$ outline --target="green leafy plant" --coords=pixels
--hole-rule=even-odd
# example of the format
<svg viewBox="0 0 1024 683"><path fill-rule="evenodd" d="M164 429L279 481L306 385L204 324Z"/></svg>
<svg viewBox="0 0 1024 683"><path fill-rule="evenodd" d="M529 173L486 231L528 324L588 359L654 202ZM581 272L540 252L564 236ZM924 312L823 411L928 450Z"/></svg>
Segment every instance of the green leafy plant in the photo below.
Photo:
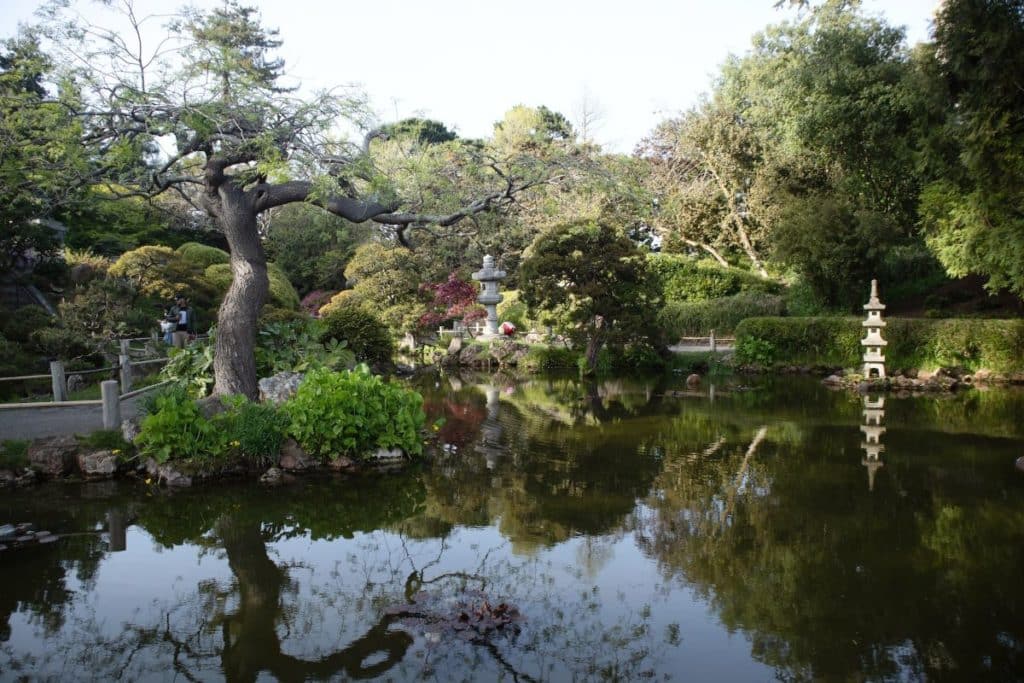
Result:
<svg viewBox="0 0 1024 683"><path fill-rule="evenodd" d="M143 419L140 432L135 442L142 455L152 457L159 463L181 459L215 459L227 453L231 446L231 430L223 423L233 417L230 413L209 419L203 416L194 400L178 393L168 393L158 397L155 402L155 411Z"/></svg>
<svg viewBox="0 0 1024 683"><path fill-rule="evenodd" d="M81 435L77 437L78 442L82 445L89 448L113 450L124 452L128 450L132 447L130 443L125 440L119 429L111 429L109 430L98 430L86 435Z"/></svg>
<svg viewBox="0 0 1024 683"><path fill-rule="evenodd" d="M737 341L736 350L736 357L741 363L768 366L772 364L775 358L775 348L773 344L766 340L755 337L745 337Z"/></svg>
<svg viewBox="0 0 1024 683"><path fill-rule="evenodd" d="M308 454L334 459L342 455L363 457L374 448L400 448L414 456L423 452L419 434L425 422L421 395L369 373L364 365L354 371L335 372L325 369L314 370L307 375L294 397L283 406L291 421L289 432Z"/></svg>
<svg viewBox="0 0 1024 683"><path fill-rule="evenodd" d="M355 356L344 340L327 339L322 343L324 336L323 325L317 321L306 320L293 322L270 323L263 326L258 333L256 351L257 372L261 376L269 376L283 371L302 372L318 367L325 367L336 370L355 366Z"/></svg>
<svg viewBox="0 0 1024 683"><path fill-rule="evenodd" d="M161 380L171 380L185 389L188 394L195 398L200 398L206 396L213 384L213 367L215 330L211 328L209 338L204 340L198 340L181 349L170 349L169 354L169 360L160 373Z"/></svg>

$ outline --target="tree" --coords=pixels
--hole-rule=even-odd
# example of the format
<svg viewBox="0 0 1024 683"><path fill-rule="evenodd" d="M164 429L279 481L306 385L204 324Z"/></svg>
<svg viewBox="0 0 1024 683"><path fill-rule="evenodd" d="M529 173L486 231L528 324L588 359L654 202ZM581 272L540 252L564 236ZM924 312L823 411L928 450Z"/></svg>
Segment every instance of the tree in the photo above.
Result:
<svg viewBox="0 0 1024 683"><path fill-rule="evenodd" d="M408 242L408 231L430 225L445 228L476 214L508 207L518 193L549 180L543 175L523 173L497 161L479 171L474 189L487 188L473 197L452 193L439 199L399 194L388 176L375 169L368 149L376 134L368 135L361 147L331 138L330 130L341 117L363 125L367 119L361 98L328 92L304 99L294 98L280 82L284 64L272 56L277 34L260 26L255 9L231 1L209 13L190 12L176 27L184 64L174 64L171 52L145 52L110 29L75 24L63 32L59 6L49 27L69 50L64 65L79 79L85 92L85 104L70 108L81 122L98 175L147 196L176 191L206 211L224 232L230 249L233 280L220 308L214 372L215 392L257 395L254 349L257 317L268 292L267 268L257 220L262 213L290 204L307 202L356 223L371 221L392 228L401 242ZM140 37L144 30L131 1L125 3L129 28ZM462 149L451 164L467 160L468 154Z"/></svg>
<svg viewBox="0 0 1024 683"><path fill-rule="evenodd" d="M921 220L928 243L950 275L959 276L976 273L989 277L986 287L994 291L1005 287L1024 297L1024 95L1019 74L1024 73L1024 58L1019 47L1024 41L1024 3L1019 0L947 0L936 14L933 45L922 55L923 68L930 77L937 100L943 104L941 125L930 139L924 159L932 175L921 196Z"/></svg>
<svg viewBox="0 0 1024 683"><path fill-rule="evenodd" d="M656 289L646 275L646 260L644 255L628 237L608 224L594 221L579 221L558 226L540 235L529 248L520 267L520 290L524 300L532 310L541 309L556 312L566 324L577 341L585 344L585 357L588 369L594 371L600 351L608 341L651 340L651 319L660 302Z"/></svg>
<svg viewBox="0 0 1024 683"><path fill-rule="evenodd" d="M53 66L50 58L42 52L37 35L26 33L2 42L0 57L0 271L13 272L25 255L33 252L42 257L52 254L59 245L52 229L43 221L75 206L84 200L81 188L73 181L84 171L85 158L77 144L80 125L69 115L65 105L72 103L76 95L69 83L62 83L55 99L51 100L45 81L50 77Z"/></svg>

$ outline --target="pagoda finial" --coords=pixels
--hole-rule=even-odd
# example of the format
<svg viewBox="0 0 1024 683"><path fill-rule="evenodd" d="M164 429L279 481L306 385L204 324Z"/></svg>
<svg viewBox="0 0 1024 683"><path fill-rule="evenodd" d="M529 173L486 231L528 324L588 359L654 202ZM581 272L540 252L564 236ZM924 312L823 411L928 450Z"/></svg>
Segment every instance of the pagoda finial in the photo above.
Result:
<svg viewBox="0 0 1024 683"><path fill-rule="evenodd" d="M877 286L877 280L872 278L871 283L871 288L870 299L878 299Z"/></svg>

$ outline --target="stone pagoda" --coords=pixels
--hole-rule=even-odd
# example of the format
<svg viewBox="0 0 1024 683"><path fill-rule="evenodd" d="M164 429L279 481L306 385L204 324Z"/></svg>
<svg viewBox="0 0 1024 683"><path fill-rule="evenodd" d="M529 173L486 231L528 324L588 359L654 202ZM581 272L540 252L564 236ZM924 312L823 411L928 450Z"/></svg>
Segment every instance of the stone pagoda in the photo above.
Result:
<svg viewBox="0 0 1024 683"><path fill-rule="evenodd" d="M867 313L867 317L861 325L868 331L866 337L860 341L865 350L863 356L863 374L866 379L874 377L882 378L886 377L883 352L887 342L881 337L881 330L887 325L882 319L881 312L887 307L879 301L877 291L877 280L872 279L871 284L871 290L869 302L863 306Z"/></svg>
<svg viewBox="0 0 1024 683"><path fill-rule="evenodd" d="M498 336L498 318L496 308L497 304L503 300L503 296L498 292L498 283L506 277L506 271L495 269L493 256L485 255L483 259L483 268L479 271L472 273L472 278L481 283L481 291L476 300L483 305L487 311L486 326L485 330L481 337L487 339Z"/></svg>

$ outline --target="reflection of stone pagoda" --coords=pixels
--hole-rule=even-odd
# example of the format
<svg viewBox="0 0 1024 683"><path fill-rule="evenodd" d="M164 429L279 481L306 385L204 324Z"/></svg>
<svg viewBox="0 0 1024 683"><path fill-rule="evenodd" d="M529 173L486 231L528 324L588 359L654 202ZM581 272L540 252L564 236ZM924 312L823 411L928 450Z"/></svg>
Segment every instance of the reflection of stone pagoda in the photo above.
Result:
<svg viewBox="0 0 1024 683"><path fill-rule="evenodd" d="M880 443L881 436L886 430L883 423L885 413L884 408L884 397L880 397L874 401L866 395L863 400L863 415L865 424L860 427L865 436L865 440L860 447L866 451L861 463L868 469L869 485L869 490L873 491L876 471L883 466L880 456L885 447Z"/></svg>
<svg viewBox="0 0 1024 683"><path fill-rule="evenodd" d="M496 305L504 299L498 290L498 283L506 277L506 271L495 269L493 256L485 255L483 261L483 268L479 271L472 273L472 278L481 283L481 291L476 300L485 306L487 313L486 328L482 338L492 338L498 335L498 318L496 310Z"/></svg>
<svg viewBox="0 0 1024 683"><path fill-rule="evenodd" d="M865 378L871 378L874 371L876 377L882 378L886 377L885 372L883 349L888 343L881 337L881 331L887 324L882 320L881 313L886 307L879 301L877 293L877 281L873 279L871 283L871 292L869 302L863 306L867 313L867 317L861 325L868 331L866 337L860 341L865 350L863 357L863 373Z"/></svg>

